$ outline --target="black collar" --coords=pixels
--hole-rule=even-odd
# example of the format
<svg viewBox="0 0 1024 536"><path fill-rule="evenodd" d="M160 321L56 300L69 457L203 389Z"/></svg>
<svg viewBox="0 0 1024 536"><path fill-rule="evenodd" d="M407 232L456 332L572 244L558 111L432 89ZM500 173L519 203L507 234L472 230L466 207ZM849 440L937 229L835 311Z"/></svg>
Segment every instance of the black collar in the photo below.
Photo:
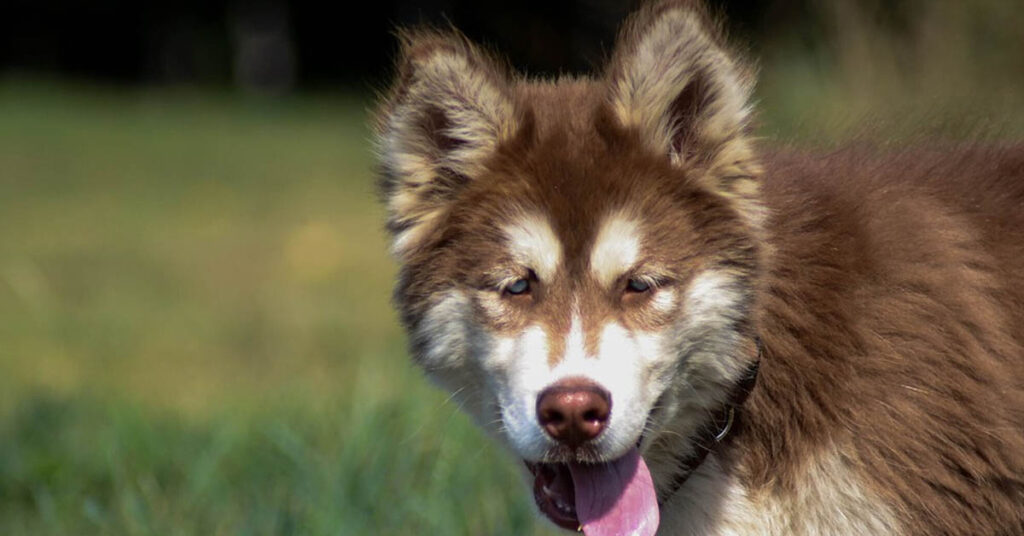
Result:
<svg viewBox="0 0 1024 536"><path fill-rule="evenodd" d="M679 460L679 466L683 470L675 478L665 494L659 497L659 506L663 505L666 501L680 489L706 458L708 454L729 437L731 431L737 428L741 415L742 406L755 386L763 353L763 348L760 338L755 340L757 348L757 358L731 393L726 403L716 412L711 420L699 429L696 435L693 439L695 446L694 452L688 456Z"/></svg>

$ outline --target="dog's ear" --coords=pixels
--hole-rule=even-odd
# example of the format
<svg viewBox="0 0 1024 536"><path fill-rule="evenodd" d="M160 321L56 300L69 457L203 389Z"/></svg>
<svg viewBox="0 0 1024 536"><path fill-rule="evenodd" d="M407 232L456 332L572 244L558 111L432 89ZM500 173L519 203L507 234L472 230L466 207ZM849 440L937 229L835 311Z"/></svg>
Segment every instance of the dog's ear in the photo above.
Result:
<svg viewBox="0 0 1024 536"><path fill-rule="evenodd" d="M648 3L624 24L605 75L615 116L625 127L636 129L653 150L668 155L675 165L703 170L702 176L720 182L730 177L757 175L757 168L748 133L751 113L749 102L753 81L752 72L726 51L718 29L699 2L682 0L667 0ZM731 186L727 184L714 184L715 188L727 193Z"/></svg>
<svg viewBox="0 0 1024 536"><path fill-rule="evenodd" d="M389 93L379 105L376 117L376 138L382 169L382 188L389 214L388 226L394 237L393 250L399 258L415 249L432 228L461 188L479 174L481 168L500 142L512 136L517 128L517 117L510 94L508 73L460 34L418 30L400 32L399 37L401 44L396 76Z"/></svg>

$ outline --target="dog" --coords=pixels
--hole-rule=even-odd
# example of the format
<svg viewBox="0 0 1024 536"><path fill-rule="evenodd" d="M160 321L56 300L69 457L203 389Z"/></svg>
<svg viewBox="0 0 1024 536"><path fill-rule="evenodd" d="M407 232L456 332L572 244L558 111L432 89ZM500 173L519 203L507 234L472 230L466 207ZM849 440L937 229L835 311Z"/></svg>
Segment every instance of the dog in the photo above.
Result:
<svg viewBox="0 0 1024 536"><path fill-rule="evenodd" d="M975 143L956 147L919 145L881 153L858 145L824 154L762 149L751 136L753 70L727 45L718 26L696 1L667 0L645 4L625 22L606 67L596 76L534 79L518 75L455 31L403 30L394 83L376 108L375 132L393 254L401 266L394 295L416 364L521 462L540 514L557 526L595 536L629 534L745 535L1024 534L1024 146Z"/></svg>

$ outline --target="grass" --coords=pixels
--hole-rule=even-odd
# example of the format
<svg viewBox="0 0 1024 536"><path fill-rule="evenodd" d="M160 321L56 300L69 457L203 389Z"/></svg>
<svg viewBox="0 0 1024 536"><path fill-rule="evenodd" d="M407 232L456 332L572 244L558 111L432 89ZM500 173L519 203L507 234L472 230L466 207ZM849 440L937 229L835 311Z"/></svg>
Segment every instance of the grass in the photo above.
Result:
<svg viewBox="0 0 1024 536"><path fill-rule="evenodd" d="M380 209L374 201L364 98L301 96L272 101L206 91L126 90L9 79L0 81L0 534L7 536L61 534L310 534L551 534L533 520L527 491L514 465L406 361L403 335L388 302L394 266L387 256ZM1024 136L1024 99L1017 46L1021 16L994 0L995 20L959 15L928 19L900 43L837 0L830 16L847 22L833 49L780 46L765 52L759 98L762 135L815 144L842 139L852 117L888 116L889 123L872 123L873 136L914 136L923 122L901 120L902 115L939 119L938 135L963 135L958 126L996 116L1006 135ZM933 43L958 51L943 62L927 51ZM890 59L875 47L911 51ZM968 9L946 0L928 9ZM986 24L1000 18L1011 21L991 31ZM1009 54L989 55L993 46Z"/></svg>
<svg viewBox="0 0 1024 536"><path fill-rule="evenodd" d="M382 215L374 202L363 100L308 98L271 102L200 93L114 90L7 82L0 91L0 534L537 534L517 469L406 362L403 339L387 299L394 271L381 230Z"/></svg>

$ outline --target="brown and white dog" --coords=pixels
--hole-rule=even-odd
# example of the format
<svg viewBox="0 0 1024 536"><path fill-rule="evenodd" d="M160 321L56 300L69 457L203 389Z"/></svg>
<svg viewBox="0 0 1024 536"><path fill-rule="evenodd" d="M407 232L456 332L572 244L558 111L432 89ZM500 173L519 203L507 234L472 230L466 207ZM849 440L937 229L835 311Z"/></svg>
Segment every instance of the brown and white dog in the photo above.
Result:
<svg viewBox="0 0 1024 536"><path fill-rule="evenodd" d="M1024 534L1024 147L908 149L882 156L854 148L820 156L758 152L750 136L752 72L729 51L699 5L682 0L650 3L628 21L601 76L539 81L517 76L455 32L405 31L397 75L377 114L377 132L393 250L402 267L395 295L416 362L489 432L525 462L539 510L557 525L589 534L856 534Z"/></svg>

